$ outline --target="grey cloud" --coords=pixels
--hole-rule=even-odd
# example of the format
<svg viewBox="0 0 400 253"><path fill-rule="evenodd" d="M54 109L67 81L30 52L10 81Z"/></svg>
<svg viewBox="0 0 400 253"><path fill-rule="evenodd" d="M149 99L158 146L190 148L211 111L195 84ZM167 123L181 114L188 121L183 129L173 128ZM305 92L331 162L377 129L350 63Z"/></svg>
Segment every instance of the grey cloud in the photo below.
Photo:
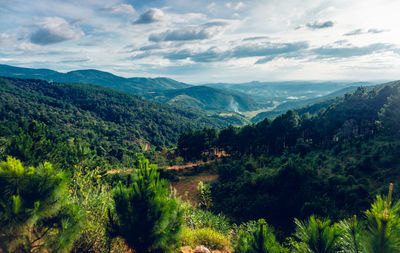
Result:
<svg viewBox="0 0 400 253"><path fill-rule="evenodd" d="M262 56L277 55L286 53L293 52L308 48L308 43L304 42L296 42L294 43L266 43L259 45L249 45L239 46L233 49L232 54L233 57L238 58L249 57Z"/></svg>
<svg viewBox="0 0 400 253"><path fill-rule="evenodd" d="M150 9L146 12L140 15L140 17L133 23L136 24L148 24L161 21L164 15L163 11L159 9L153 8L154 9Z"/></svg>
<svg viewBox="0 0 400 253"><path fill-rule="evenodd" d="M256 36L254 37L248 37L241 40L244 41L251 41L258 40L269 39L269 37L267 36Z"/></svg>
<svg viewBox="0 0 400 253"><path fill-rule="evenodd" d="M138 49L141 51L145 51L150 50L161 49L162 47L160 45L156 44L153 44L149 45L143 46Z"/></svg>
<svg viewBox="0 0 400 253"><path fill-rule="evenodd" d="M76 39L83 35L83 33L80 29L75 27L68 23L64 19L57 17L49 17L41 19L38 23L38 27L37 30L33 32L30 36L30 41L35 44L42 45L54 44L57 43L69 40Z"/></svg>
<svg viewBox="0 0 400 253"><path fill-rule="evenodd" d="M375 43L377 44L372 44L367 46L361 47L322 47L312 50L313 53L318 56L322 58L348 58L350 57L367 55L377 52L386 51L388 51L386 50L393 51L397 49L391 44Z"/></svg>
<svg viewBox="0 0 400 253"><path fill-rule="evenodd" d="M322 29L326 28L333 27L334 24L333 21L327 21L323 22L315 21L312 23L307 23L306 26L311 29Z"/></svg>
<svg viewBox="0 0 400 253"><path fill-rule="evenodd" d="M182 29L170 30L161 33L151 34L149 37L149 41L157 42L164 41L182 41L199 40L203 40L211 38L221 31L221 28L228 24L225 22L212 22L199 26L187 27Z"/></svg>
<svg viewBox="0 0 400 253"><path fill-rule="evenodd" d="M269 57L260 58L262 59L257 60L255 64L263 64L271 61L275 59L277 57L275 56L267 56Z"/></svg>
<svg viewBox="0 0 400 253"><path fill-rule="evenodd" d="M361 29L358 29L354 30L344 34L344 36L352 36L364 34L376 34L380 33L385 32L385 30L379 29L371 29L365 30Z"/></svg>
<svg viewBox="0 0 400 253"><path fill-rule="evenodd" d="M365 32L361 29L358 29L351 31L343 35L346 36L351 36L363 34Z"/></svg>
<svg viewBox="0 0 400 253"><path fill-rule="evenodd" d="M54 33L52 30L46 28L42 28L40 29L39 29L33 33L32 33L30 38L31 42L35 44L44 45L53 44L69 40L70 38L61 34Z"/></svg>
<svg viewBox="0 0 400 253"><path fill-rule="evenodd" d="M366 32L375 34L385 32L385 30L379 29L370 29Z"/></svg>
<svg viewBox="0 0 400 253"><path fill-rule="evenodd" d="M207 50L200 52L193 52L186 49L173 52L167 54L163 57L172 60L178 60L190 58L192 61L199 62L213 62L225 60L235 58L258 57L264 57L265 63L267 58L269 62L274 58L279 56L286 57L287 54L297 52L308 48L308 44L305 42L296 42L294 43L267 43L260 45L255 45L251 44L242 46L238 46L226 51L219 51L215 48L210 48ZM262 63L262 59L257 62Z"/></svg>

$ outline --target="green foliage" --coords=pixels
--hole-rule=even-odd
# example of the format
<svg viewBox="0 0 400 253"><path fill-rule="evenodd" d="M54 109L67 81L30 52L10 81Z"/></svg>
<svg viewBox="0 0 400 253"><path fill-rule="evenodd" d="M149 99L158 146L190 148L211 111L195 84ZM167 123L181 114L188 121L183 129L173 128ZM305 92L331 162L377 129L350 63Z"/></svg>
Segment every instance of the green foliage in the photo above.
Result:
<svg viewBox="0 0 400 253"><path fill-rule="evenodd" d="M49 83L44 81L29 79L0 78L0 138L5 141L0 141L0 151L8 147L7 153L0 152L0 156L13 155L30 164L35 165L45 160L50 161L55 165L67 166L73 164L77 164L81 160L67 163L80 157L70 157L76 154L68 150L72 145L79 149L79 142L86 145L91 156L99 157L111 164L116 164L126 166L130 165L129 157L144 149L155 147L172 146L176 144L180 133L190 128L217 127L227 126L227 122L167 105L146 101L134 95L124 93L101 87L90 85L59 83ZM32 127L30 125L34 121L38 123Z"/></svg>
<svg viewBox="0 0 400 253"><path fill-rule="evenodd" d="M340 250L341 242L340 238L343 232L340 227L336 224L331 225L331 221L328 219L323 219L321 220L312 216L311 216L307 222L302 222L296 219L295 220L296 228L295 237L299 240L298 247L299 252L322 253L335 253Z"/></svg>
<svg viewBox="0 0 400 253"><path fill-rule="evenodd" d="M250 232L245 231L241 231L239 235L238 243L235 249L235 252L242 253L282 253L288 251L284 248L277 242L272 230L263 219L259 219L257 223L257 227L254 231Z"/></svg>
<svg viewBox="0 0 400 253"><path fill-rule="evenodd" d="M199 203L201 208L205 208L206 210L210 209L213 205L210 186L208 184L204 184L201 180L198 184L198 189L200 197L200 203Z"/></svg>
<svg viewBox="0 0 400 253"><path fill-rule="evenodd" d="M137 180L131 185L127 187L120 184L113 192L113 197L115 204L114 216L109 209L110 216L109 237L120 237L124 238L128 246L138 252L161 252L172 251L174 247L179 241L183 220L183 211L180 207L176 199L170 197L166 181L160 180L156 168L149 169L148 160L141 158L138 162Z"/></svg>
<svg viewBox="0 0 400 253"><path fill-rule="evenodd" d="M192 229L185 227L183 231L182 240L181 239L182 245L188 245L194 247L201 245L203 245L210 249L221 250L230 250L230 242L228 238L224 235L214 230L213 228L207 227L196 229Z"/></svg>
<svg viewBox="0 0 400 253"><path fill-rule="evenodd" d="M362 243L362 234L361 234L364 228L364 227L357 219L356 215L354 215L353 218L340 221L339 225L343 232L342 234L341 243L343 250L343 252L348 253L359 253L363 252Z"/></svg>
<svg viewBox="0 0 400 253"><path fill-rule="evenodd" d="M66 198L67 194L65 186L66 181L63 174L54 170L50 163L46 163L37 167L24 167L20 161L9 156L6 161L0 163L0 249L6 252L13 251L30 251L34 250L39 251L47 250L52 251L66 250L72 247L72 244L79 234L81 215L76 205L69 203Z"/></svg>
<svg viewBox="0 0 400 253"><path fill-rule="evenodd" d="M185 226L194 230L207 227L212 229L227 236L231 233L234 228L231 224L227 217L222 214L215 214L210 211L194 208L188 204L184 206L184 218Z"/></svg>
<svg viewBox="0 0 400 253"><path fill-rule="evenodd" d="M371 209L366 211L365 213L367 221L367 227L364 244L365 252L370 253L383 253L400 252L400 202L396 201L393 205L392 200L392 194L393 186L391 183L388 196L385 198L378 196L375 202L372 204Z"/></svg>
<svg viewBox="0 0 400 253"><path fill-rule="evenodd" d="M90 168L86 166L76 165L74 168L74 173L69 184L69 191L73 202L80 207L85 217L85 226L82 227L80 235L74 245L74 250L81 252L106 252L108 248L109 239L107 238L106 229L108 222L107 210L113 206L110 186L103 180L104 173L101 167Z"/></svg>

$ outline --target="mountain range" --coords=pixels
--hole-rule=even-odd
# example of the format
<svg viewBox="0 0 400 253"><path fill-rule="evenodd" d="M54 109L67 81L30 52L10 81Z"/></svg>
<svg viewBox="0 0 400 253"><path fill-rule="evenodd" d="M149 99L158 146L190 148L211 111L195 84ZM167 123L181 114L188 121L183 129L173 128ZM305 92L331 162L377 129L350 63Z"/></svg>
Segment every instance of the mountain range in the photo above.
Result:
<svg viewBox="0 0 400 253"><path fill-rule="evenodd" d="M92 69L86 70L79 70L63 73L47 69L41 69L23 68L6 65L0 65L0 76L30 79L39 79L51 82L61 82L91 84L97 85L137 95L146 99L164 103L211 116L224 117L233 124L242 125L251 121L256 123L266 117L275 117L289 109L302 107L354 91L359 86L369 86L375 84L370 82L320 82L298 81L276 82L252 82L235 84L229 83L212 83L201 85L192 85L164 77L152 78L137 77L127 78L114 75L110 73Z"/></svg>

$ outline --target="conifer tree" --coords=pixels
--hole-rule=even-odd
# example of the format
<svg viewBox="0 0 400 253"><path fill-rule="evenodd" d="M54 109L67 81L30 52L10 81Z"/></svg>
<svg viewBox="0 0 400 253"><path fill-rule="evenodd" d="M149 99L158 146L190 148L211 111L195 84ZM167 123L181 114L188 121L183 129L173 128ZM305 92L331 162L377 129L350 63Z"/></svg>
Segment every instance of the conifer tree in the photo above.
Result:
<svg viewBox="0 0 400 253"><path fill-rule="evenodd" d="M259 219L257 225L257 229L251 232L243 231L239 234L238 244L234 252L241 253L280 253L287 252L285 248L284 248L277 242L272 230L265 221L264 219Z"/></svg>
<svg viewBox="0 0 400 253"><path fill-rule="evenodd" d="M341 238L341 246L343 250L344 253L359 253L363 252L363 250L361 242L362 238L362 232L364 227L357 219L356 215L354 215L353 218L348 219L340 221L339 225L343 232Z"/></svg>
<svg viewBox="0 0 400 253"><path fill-rule="evenodd" d="M47 251L52 252L65 250L71 247L75 239L79 233L80 226L79 211L76 206L66 202L66 198L65 179L62 173L55 171L50 163L46 163L42 166L35 167L24 167L20 161L9 156L6 161L0 163L0 249L4 252L38 252Z"/></svg>
<svg viewBox="0 0 400 253"><path fill-rule="evenodd" d="M400 252L400 202L392 203L392 198L393 184L390 184L388 196L386 197L377 196L376 201L372 205L370 210L366 211L367 227L366 234L363 243L366 253L389 253Z"/></svg>
<svg viewBox="0 0 400 253"><path fill-rule="evenodd" d="M170 197L166 180L160 180L156 167L149 168L149 163L147 159L141 158L138 163L139 167L137 171L137 179L134 183L127 187L121 184L113 191L113 197L115 204L115 215L109 210L110 222L108 232L111 237L120 237L124 238L128 246L138 252L167 252L173 250L180 237L183 220L183 209L181 209L176 199Z"/></svg>
<svg viewBox="0 0 400 253"><path fill-rule="evenodd" d="M341 242L340 238L342 233L342 231L338 225L336 224L331 225L331 221L328 219L318 219L313 216L311 216L307 222L302 222L296 219L295 220L296 226L297 224L295 235L300 242L297 246L299 252L316 253L335 253L340 250Z"/></svg>

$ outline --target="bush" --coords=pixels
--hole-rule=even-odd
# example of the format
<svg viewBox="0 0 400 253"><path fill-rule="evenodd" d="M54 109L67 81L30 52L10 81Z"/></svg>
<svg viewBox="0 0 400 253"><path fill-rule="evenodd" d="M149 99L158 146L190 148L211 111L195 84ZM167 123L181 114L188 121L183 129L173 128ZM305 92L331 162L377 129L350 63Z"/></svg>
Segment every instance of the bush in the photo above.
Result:
<svg viewBox="0 0 400 253"><path fill-rule="evenodd" d="M138 162L139 169L137 175L137 180L131 185L127 187L120 184L113 192L113 198L115 205L114 210L109 209L109 213L110 223L108 229L108 233L111 238L118 237L123 237L129 247L139 253L146 252L166 252L174 250L175 247L180 238L183 220L182 216L183 212L177 200L169 196L168 183L164 180L160 180L157 171L155 167L149 168L147 159L141 158Z"/></svg>
<svg viewBox="0 0 400 253"><path fill-rule="evenodd" d="M201 245L203 245L210 249L217 250L229 250L230 246L229 240L222 234L212 229L213 228L206 227L198 229L193 229L185 227L183 232L182 241L181 239L182 245L194 247Z"/></svg>
<svg viewBox="0 0 400 253"><path fill-rule="evenodd" d="M83 227L79 238L74 245L74 250L80 252L86 252L90 251L99 252L107 252L109 241L106 234L106 227L108 220L107 211L112 205L112 199L109 185L104 183L104 177L101 172L101 168L97 166L93 169L79 165L75 166L74 174L70 182L70 192L72 197L72 201L81 207L84 212L86 222L84 227Z"/></svg>
<svg viewBox="0 0 400 253"><path fill-rule="evenodd" d="M55 171L49 162L37 167L24 167L20 161L9 156L6 161L0 163L0 248L5 252L49 251L50 252L70 249L74 241L79 234L80 226L80 213L76 205L67 202L66 181L64 175L60 172Z"/></svg>
<svg viewBox="0 0 400 253"><path fill-rule="evenodd" d="M240 232L237 245L234 252L241 253L282 253L288 251L284 248L277 242L272 230L263 219L260 219L257 224L257 228L252 232L244 231Z"/></svg>
<svg viewBox="0 0 400 253"><path fill-rule="evenodd" d="M197 229L209 227L207 228L213 228L214 230L227 236L232 232L233 228L228 219L224 215L220 214L214 214L210 211L199 209L194 208L188 205L185 209L184 217L185 225L189 228L196 230Z"/></svg>

